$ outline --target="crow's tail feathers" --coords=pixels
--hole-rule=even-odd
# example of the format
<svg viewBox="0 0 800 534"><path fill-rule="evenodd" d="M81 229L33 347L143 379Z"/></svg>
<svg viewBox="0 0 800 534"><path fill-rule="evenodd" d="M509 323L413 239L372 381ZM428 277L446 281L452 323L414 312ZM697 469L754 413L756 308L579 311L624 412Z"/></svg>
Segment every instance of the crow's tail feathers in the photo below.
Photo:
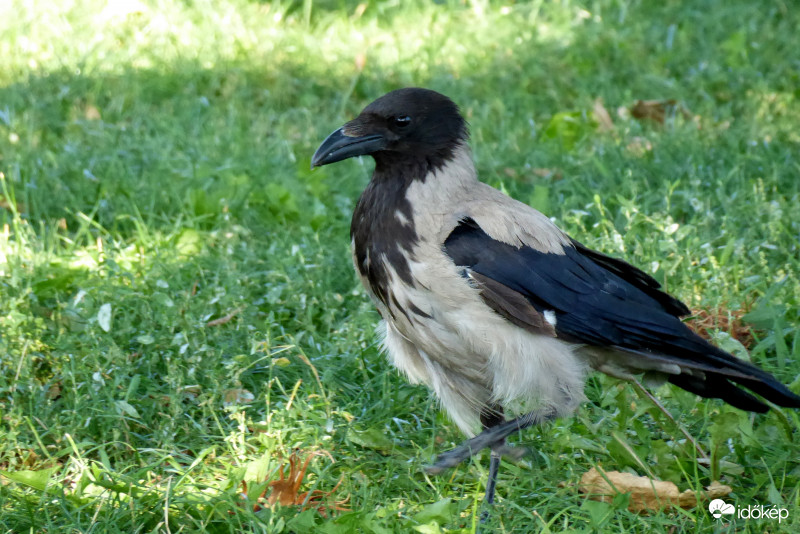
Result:
<svg viewBox="0 0 800 534"><path fill-rule="evenodd" d="M766 413L770 409L762 400L737 386L742 386L780 407L800 408L800 397L769 373L747 362L740 360L718 348L708 345L712 350L712 354L706 356L704 364L712 362L719 367L719 371L713 371L704 366L703 373L670 375L668 381L675 385L705 398L718 398L739 409L761 413Z"/></svg>

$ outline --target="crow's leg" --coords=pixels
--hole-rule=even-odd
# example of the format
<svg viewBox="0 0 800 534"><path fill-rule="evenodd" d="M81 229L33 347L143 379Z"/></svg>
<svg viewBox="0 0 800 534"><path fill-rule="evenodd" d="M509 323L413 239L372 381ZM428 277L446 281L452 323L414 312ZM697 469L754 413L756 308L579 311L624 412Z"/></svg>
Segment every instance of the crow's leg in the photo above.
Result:
<svg viewBox="0 0 800 534"><path fill-rule="evenodd" d="M490 464L489 475L486 487L486 490L484 498L484 502L490 506L494 504L495 491L501 458L501 453L497 452L492 448L490 455Z"/></svg>
<svg viewBox="0 0 800 534"><path fill-rule="evenodd" d="M476 436L466 441L457 447L438 456L434 464L425 469L432 474L437 474L446 469L454 467L489 446L499 454L518 458L521 454L515 449L507 446L504 441L507 436L531 426L541 424L555 418L554 410L543 410L529 413L511 420L499 422Z"/></svg>
<svg viewBox="0 0 800 534"><path fill-rule="evenodd" d="M506 438L502 437L497 441L489 445L491 448L489 473L484 500L488 505L493 505L498 474L502 453L502 449L506 447ZM481 413L481 422L485 432L490 429L506 421L505 420L502 406L494 406L489 410Z"/></svg>

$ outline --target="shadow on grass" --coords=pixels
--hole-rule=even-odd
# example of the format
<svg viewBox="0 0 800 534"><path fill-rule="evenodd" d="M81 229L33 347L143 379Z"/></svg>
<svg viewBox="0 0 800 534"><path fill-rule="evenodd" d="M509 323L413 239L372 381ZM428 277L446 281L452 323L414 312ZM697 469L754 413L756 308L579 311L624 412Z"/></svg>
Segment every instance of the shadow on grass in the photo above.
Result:
<svg viewBox="0 0 800 534"><path fill-rule="evenodd" d="M309 156L326 134L383 92L404 85L428 86L452 96L470 118L479 168L485 180L502 186L609 249L618 237L631 254L667 265L659 275L687 288L720 286L715 271L739 280L719 252L706 254L723 265L696 270L702 245L731 246L733 261L754 262L763 280L741 286L762 291L780 269L790 270L790 248L751 245L792 243L791 191L796 190L792 154L796 149L797 103L790 100L797 80L789 52L795 16L743 2L717 4L706 13L677 4L601 5L596 14L567 6L537 14L523 5L475 22L474 35L447 23L447 7L425 19L431 41L417 60L367 53L364 67L333 45L352 36L326 36L322 19L340 12L314 2L310 26L320 48L305 44L272 63L269 56L216 62L180 61L147 69L124 67L113 73L61 71L36 74L1 89L0 168L15 199L4 199L27 220L29 243L47 258L38 262L21 254L3 301L15 336L2 339L18 359L4 361L1 395L17 434L5 442L4 459L33 450L56 461L74 454L62 437L69 433L86 459L126 469L132 452L156 448L194 456L214 442L224 457L281 447L324 446L351 460L326 480L346 475L345 489L371 506L390 506L381 483L358 478L367 457L373 472L393 472L408 482L406 492L434 502L446 491L421 479L409 457L434 448L433 431L440 423L423 390L411 387L387 371L370 334L376 317L355 286L347 254L347 226L352 207L372 168L369 161L309 172ZM614 110L650 98L676 98L701 117L702 129L680 119L662 126L621 119ZM241 421L219 417L225 393L244 389L256 394L259 402L246 409L247 420L270 420L276 435L251 434L241 450L232 449ZM344 438L353 420L382 434L397 426L393 442L408 453L401 463ZM596 97L602 97L618 128L614 134L598 134L590 111ZM403 16L370 19L368 11L363 25L384 24L387 32L403 35ZM657 148L641 157L625 148L636 137L650 138ZM690 224L695 236L654 238L674 224ZM9 207L0 207L0 225L18 223ZM108 332L97 319L103 304L112 310ZM205 474L210 485L226 473L216 463ZM206 325L237 310L228 323L215 328ZM560 500L549 510L552 517L571 504ZM228 505L236 488L226 488L219 506ZM613 458L623 467L637 467L621 453ZM438 21L453 35L435 36ZM556 170L552 176L540 177L530 169ZM564 111L570 119L562 129L556 117ZM323 60L327 44L336 66ZM379 31L368 44L381 48ZM452 55L454 41L466 50ZM545 444L545 454L563 454ZM152 465L137 452L136 463Z"/></svg>
<svg viewBox="0 0 800 534"><path fill-rule="evenodd" d="M608 6L596 13L579 14L570 28L550 37L546 28L575 13L570 11L539 18L527 13L533 26L517 21L502 27L503 17L493 19L505 41L477 42L473 50L454 60L432 54L423 66L368 63L366 68L333 68L318 59L312 62L303 48L275 65L263 57L254 62L230 61L208 68L197 62L179 62L148 70L128 68L116 74L77 74L66 70L31 76L25 81L0 89L0 97L13 121L14 144L1 140L2 166L21 212L32 222L66 220L68 229L76 226L76 213L90 213L98 224L112 233L131 234L138 218L150 228L169 227L177 217L210 227L222 217L233 217L247 225L310 224L315 201L333 209L356 196L368 171L363 169L361 180L346 179L340 169L308 172L309 154L329 130L386 90L411 83L438 89L454 97L471 117L479 155L500 151L502 162L489 158L491 174L501 165L515 168L550 157L563 158L575 144L540 146L549 119L558 112L575 111L590 117L593 98L602 97L609 109L632 104L636 99L676 98L713 123L758 115L773 140L790 137L799 110L789 100L794 82L786 56L791 21L782 18L778 7L766 12L744 1L716 10L713 22L702 12L647 4L630 10ZM313 11L342 12L347 2L313 2ZM727 30L745 14L751 17L750 25L732 34ZM588 123L573 134L578 140L596 135ZM6 223L10 212L3 210L0 216ZM714 140L702 139L712 151ZM756 49L751 40L761 38Z"/></svg>

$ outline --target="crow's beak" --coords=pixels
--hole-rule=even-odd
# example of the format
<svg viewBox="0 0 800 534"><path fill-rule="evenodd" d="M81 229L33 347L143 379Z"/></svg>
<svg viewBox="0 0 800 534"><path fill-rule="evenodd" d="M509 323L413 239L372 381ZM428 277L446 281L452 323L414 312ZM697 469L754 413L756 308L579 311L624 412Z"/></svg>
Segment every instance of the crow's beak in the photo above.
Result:
<svg viewBox="0 0 800 534"><path fill-rule="evenodd" d="M351 157L370 154L383 149L386 147L386 140L382 135L349 136L340 128L329 135L322 143L313 155L311 162L312 169L316 167L340 161Z"/></svg>

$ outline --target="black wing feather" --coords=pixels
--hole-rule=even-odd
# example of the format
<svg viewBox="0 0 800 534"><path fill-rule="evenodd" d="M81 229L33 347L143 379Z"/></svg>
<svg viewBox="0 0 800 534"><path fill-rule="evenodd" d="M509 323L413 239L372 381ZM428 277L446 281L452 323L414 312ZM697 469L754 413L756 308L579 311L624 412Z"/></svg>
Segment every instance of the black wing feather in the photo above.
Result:
<svg viewBox="0 0 800 534"><path fill-rule="evenodd" d="M721 398L735 406L754 411L763 411L768 408L757 399L731 384L731 380L748 388L778 405L800 407L800 399L770 374L719 349L691 331L679 318L690 312L684 304L661 290L657 281L642 271L622 261L591 250L576 242L564 247L564 254L546 253L524 245L518 247L493 239L473 220L468 218L460 222L444 242L444 250L456 264L497 282L521 295L541 314L550 309L556 314L555 335L566 340L594 346L627 349L646 358L648 353L667 356L683 365L705 370L705 379L684 375L670 376L670 382L700 395Z"/></svg>
<svg viewBox="0 0 800 534"><path fill-rule="evenodd" d="M639 269L621 260L590 249L577 241L571 240L572 244L580 254L590 259L595 263L625 280L646 293L660 303L664 310L671 314L679 317L689 315L691 311L683 302L660 290L660 284L653 278Z"/></svg>

